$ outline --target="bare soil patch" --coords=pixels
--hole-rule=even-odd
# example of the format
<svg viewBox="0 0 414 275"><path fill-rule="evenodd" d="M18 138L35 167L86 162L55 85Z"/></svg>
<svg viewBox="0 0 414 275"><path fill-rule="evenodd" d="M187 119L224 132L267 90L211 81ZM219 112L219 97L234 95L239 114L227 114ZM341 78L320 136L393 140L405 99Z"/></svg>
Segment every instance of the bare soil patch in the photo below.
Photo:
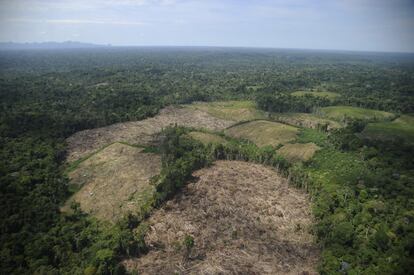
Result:
<svg viewBox="0 0 414 275"><path fill-rule="evenodd" d="M294 188L274 170L260 165L236 161L217 161L212 167L199 170L194 173L198 180L187 185L182 192L151 216L148 221L149 231L145 239L150 248L149 253L139 258L125 260L124 264L129 271L135 270L139 274L316 274L316 267L319 256L319 250L315 244L314 237L310 232L310 228L314 222L310 210L309 198L303 191ZM192 248L187 248L183 241L190 236L194 241Z"/></svg>
<svg viewBox="0 0 414 275"><path fill-rule="evenodd" d="M204 111L183 107L168 107L161 110L159 114L154 117L139 121L120 123L115 124L105 127L81 131L76 133L67 139L68 146L67 153L68 151L67 160L70 162L79 159L108 144L119 141L135 144L149 145L153 143L156 135L164 128L170 125L176 125L189 127L204 128L208 130L222 130L234 124L234 122L214 117Z"/></svg>
<svg viewBox="0 0 414 275"><path fill-rule="evenodd" d="M320 149L316 144L312 143L295 143L291 144L286 144L278 150L276 151L290 162L303 161L307 161L311 159L316 152L316 151Z"/></svg>
<svg viewBox="0 0 414 275"><path fill-rule="evenodd" d="M79 202L82 210L103 220L116 221L128 212L135 213L139 210L141 204L154 193L154 187L149 184L151 177L159 174L161 167L161 160L159 155L148 153L142 153L142 149L118 143L114 143L84 161L73 171L69 175L72 184L78 184L82 186L80 190L70 198L63 210L68 209L71 202L74 201Z"/></svg>

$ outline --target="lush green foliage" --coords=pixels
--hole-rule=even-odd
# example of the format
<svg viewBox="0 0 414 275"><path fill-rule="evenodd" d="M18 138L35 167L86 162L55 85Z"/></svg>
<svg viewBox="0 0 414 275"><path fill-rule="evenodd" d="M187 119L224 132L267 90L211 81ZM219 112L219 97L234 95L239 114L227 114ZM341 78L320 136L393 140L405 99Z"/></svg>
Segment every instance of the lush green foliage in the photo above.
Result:
<svg viewBox="0 0 414 275"><path fill-rule="evenodd" d="M335 93L326 91L297 91L295 92L294 92L290 95L297 96L304 96L308 95L318 97L322 97L330 99L334 99L341 96L340 95L340 94Z"/></svg>
<svg viewBox="0 0 414 275"><path fill-rule="evenodd" d="M341 94L334 104L350 105L394 112L413 112L414 67L409 55L379 55L363 56L345 53L231 49L185 49L181 48L161 49L152 48L132 49L114 49L0 52L0 199L1 213L0 270L6 274L43 273L123 273L118 263L121 255L136 254L146 250L142 238L145 230L133 230L143 217L129 217L120 224L109 226L93 219L76 210L71 215L62 215L59 209L70 193L63 166L65 145L64 139L76 131L122 121L138 119L153 115L162 107L169 104L236 99L257 99L260 106L268 111L310 110L327 104L324 100L306 96L295 99L287 93L322 86L326 90ZM309 167L294 168L311 181L306 187L315 186L331 188L332 193L312 191L321 201L318 216L326 227L318 228L318 234L327 248L323 258L323 270L329 272L338 269L338 261L345 260L351 262L353 271L385 272L391 268L400 271L407 267L413 252L412 162L407 156L411 149L387 144L370 144L365 148L358 142L351 144L345 140L354 141L354 133L349 132L346 139L337 138L334 143L351 152L339 152L332 148L322 150ZM223 145L206 147L180 136L179 140L169 139L170 144L162 150L165 162L156 198L142 212L147 215L153 206L174 194L191 175L192 170L207 164L212 159L239 159L279 166L282 171L289 167L270 147L258 148L254 144L231 141ZM344 164L362 159L362 167L376 170L370 180L363 178L364 186L353 184L361 169ZM344 204L345 218L333 219L331 207ZM303 131L302 140L318 138L318 145L328 142L321 135ZM346 159L337 177L329 170L338 168L327 165L338 159ZM342 187L348 190L344 199L338 199ZM367 239L361 237L368 228ZM336 204L325 207L332 200Z"/></svg>
<svg viewBox="0 0 414 275"><path fill-rule="evenodd" d="M392 121L380 122L372 123L368 124L362 133L362 137L373 140L381 141L405 142L403 141L413 143L414 141L414 117L411 115L402 115L402 116Z"/></svg>
<svg viewBox="0 0 414 275"><path fill-rule="evenodd" d="M161 146L163 168L160 175L156 189L155 204L158 205L175 194L192 176L193 171L207 165L210 159L205 152L204 147L198 142L193 141L188 135L183 134L189 132L185 129L181 128L167 128L164 132L165 136Z"/></svg>
<svg viewBox="0 0 414 275"><path fill-rule="evenodd" d="M322 133L312 135L310 130L305 131L302 138L307 141L313 141L324 146L308 165L295 167L291 169L293 179L299 183L306 181L308 189L314 199L314 213L318 220L316 232L324 248L323 253L321 270L323 274L337 273L342 262L348 263L349 274L401 274L413 272L413 257L414 225L411 221L412 216L414 188L413 181L414 177L412 156L414 147L400 145L366 143L358 138L357 133L363 129L364 123L356 122L351 124L346 128L330 134L329 138L322 142L320 135L327 135Z"/></svg>
<svg viewBox="0 0 414 275"><path fill-rule="evenodd" d="M275 112L279 113L288 112L303 112L308 113L313 111L317 108L323 106L327 106L331 104L331 101L326 98L322 97L317 97L306 94L306 95L300 97L287 94L283 93L277 94L264 94L257 97L257 101L258 107L268 112Z"/></svg>

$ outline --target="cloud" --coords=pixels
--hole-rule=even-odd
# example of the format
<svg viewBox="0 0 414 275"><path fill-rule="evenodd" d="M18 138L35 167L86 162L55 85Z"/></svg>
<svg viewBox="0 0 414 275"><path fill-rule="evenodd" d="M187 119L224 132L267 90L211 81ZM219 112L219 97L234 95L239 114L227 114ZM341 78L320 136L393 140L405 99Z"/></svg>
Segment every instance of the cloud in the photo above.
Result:
<svg viewBox="0 0 414 275"><path fill-rule="evenodd" d="M119 6L120 5L133 6L137 6L156 5L172 5L178 3L178 1L176 0L106 0L100 2L103 3L107 5Z"/></svg>
<svg viewBox="0 0 414 275"><path fill-rule="evenodd" d="M107 20L95 20L73 19L39 19L19 18L11 18L13 19L8 19L4 20L5 22L16 23L35 23L58 24L86 24L109 25L133 25L137 26L147 25L147 23L136 21L129 21Z"/></svg>
<svg viewBox="0 0 414 275"><path fill-rule="evenodd" d="M107 43L123 45L207 45L241 46L261 46L315 48L338 48L374 50L413 50L414 41L414 20L412 16L414 9L414 0L253 0L86 0L0 0L0 40L41 41L54 40L65 41L73 36L83 40L95 43ZM45 29L48 34L41 34Z"/></svg>
<svg viewBox="0 0 414 275"><path fill-rule="evenodd" d="M42 0L26 0L4 1L0 0L0 6L4 8L6 7L23 8L30 10L47 10L54 9L77 10L88 10L101 7L106 7L104 8L113 7L131 7L138 6L136 7L145 6L164 6L173 5L182 2L189 1L187 0L91 0L87 1L81 0L62 0L58 1Z"/></svg>

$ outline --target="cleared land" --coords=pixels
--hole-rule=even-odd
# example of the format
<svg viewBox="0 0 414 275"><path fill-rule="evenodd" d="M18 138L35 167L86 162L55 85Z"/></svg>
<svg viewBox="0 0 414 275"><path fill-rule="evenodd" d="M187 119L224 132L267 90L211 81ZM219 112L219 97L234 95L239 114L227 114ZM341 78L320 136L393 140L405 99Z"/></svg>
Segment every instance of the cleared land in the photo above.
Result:
<svg viewBox="0 0 414 275"><path fill-rule="evenodd" d="M141 204L153 193L154 187L149 184L151 177L159 174L161 167L161 161L160 156L155 154L141 152L144 149L118 143L114 143L93 155L78 165L76 169L68 174L72 184L76 184L81 186L80 190L70 198L63 210L68 209L71 202L74 201L79 202L82 210L100 219L106 220L114 222L128 212L136 213L139 209Z"/></svg>
<svg viewBox="0 0 414 275"><path fill-rule="evenodd" d="M288 125L276 122L267 121L263 120L257 120L237 125L226 130L225 129L225 133L230 136L236 138L243 138L251 141L260 147L268 145L275 146L279 144L283 144L295 140L298 132L298 128Z"/></svg>
<svg viewBox="0 0 414 275"><path fill-rule="evenodd" d="M160 132L164 128L170 125L176 125L189 127L204 128L210 130L222 130L234 124L233 121L226 120L215 117L203 111L191 108L179 107L168 107L161 110L159 114L154 117L139 121L114 124L106 127L99 128L81 131L74 134L66 140L68 144L67 151L67 161L71 162L86 156L100 148L108 144L119 141L126 142L132 144L151 145L156 138L156 134Z"/></svg>
<svg viewBox="0 0 414 275"><path fill-rule="evenodd" d="M256 104L252 101L227 101L223 102L200 102L189 105L185 105L189 108L199 110L206 112L215 117L221 119L229 120L237 122L246 121L257 119L261 119L265 118L265 113L261 111L256 108Z"/></svg>
<svg viewBox="0 0 414 275"><path fill-rule="evenodd" d="M316 97L322 97L330 99L334 99L340 97L341 95L337 93L332 92L320 91L316 92L310 91L296 91L298 92L294 92L290 95L297 96L303 96L310 95Z"/></svg>
<svg viewBox="0 0 414 275"><path fill-rule="evenodd" d="M276 151L290 162L303 161L307 161L311 159L315 153L316 151L320 149L318 146L313 143L295 143L291 144L286 144L278 150Z"/></svg>
<svg viewBox="0 0 414 275"><path fill-rule="evenodd" d="M329 107L323 107L318 110L318 114L331 119L339 121L344 121L348 118L375 121L385 120L394 118L396 116L393 114L388 112L370 109L354 107L346 106L331 106Z"/></svg>
<svg viewBox="0 0 414 275"><path fill-rule="evenodd" d="M326 126L326 130L330 131L336 129L343 127L339 122L332 120L320 117L316 115L307 113L273 113L271 116L273 120L300 127L315 129L322 128Z"/></svg>
<svg viewBox="0 0 414 275"><path fill-rule="evenodd" d="M199 170L193 174L198 180L187 185L182 192L151 216L148 221L149 231L145 239L150 248L149 253L139 258L126 260L124 264L129 271L135 270L139 274L314 274L319 256L319 250L315 244L314 237L309 232L314 221L311 214L309 197L303 191L293 188L274 170L260 165L235 161L218 161L212 167ZM188 250L183 243L187 235L194 239L194 246Z"/></svg>
<svg viewBox="0 0 414 275"><path fill-rule="evenodd" d="M362 133L362 136L369 139L378 140L395 140L400 138L410 143L414 143L414 117L409 115L402 115L402 116L390 122L369 123L366 127Z"/></svg>
<svg viewBox="0 0 414 275"><path fill-rule="evenodd" d="M208 143L218 144L222 144L226 143L226 140L222 137L221 136L209 133L201 132L197 131L193 131L188 134L192 137L192 138L199 141L204 144L210 144Z"/></svg>

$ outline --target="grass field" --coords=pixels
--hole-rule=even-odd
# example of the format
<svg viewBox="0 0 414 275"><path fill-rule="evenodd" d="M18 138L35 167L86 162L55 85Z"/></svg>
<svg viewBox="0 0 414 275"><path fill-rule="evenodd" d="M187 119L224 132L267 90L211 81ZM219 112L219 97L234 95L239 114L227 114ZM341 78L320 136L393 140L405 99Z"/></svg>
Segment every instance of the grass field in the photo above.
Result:
<svg viewBox="0 0 414 275"><path fill-rule="evenodd" d="M326 125L326 129L329 131L335 129L341 128L343 126L339 122L332 120L320 117L316 115L307 113L273 113L271 116L273 120L296 126L301 127L316 129L321 128Z"/></svg>
<svg viewBox="0 0 414 275"><path fill-rule="evenodd" d="M204 111L217 118L226 120L230 120L238 122L251 120L265 118L264 112L256 109L256 104L252 101L227 101L223 102L202 102L196 103L189 105L185 105L191 108L199 110Z"/></svg>
<svg viewBox="0 0 414 275"><path fill-rule="evenodd" d="M310 95L316 97L322 97L330 99L335 99L341 96L340 94L332 92L320 91L316 92L310 91L298 91L294 92L290 95L297 96L301 96Z"/></svg>
<svg viewBox="0 0 414 275"><path fill-rule="evenodd" d="M261 165L237 161L217 161L211 167L202 169L193 173L197 181L189 183L179 195L154 212L148 220L148 232L144 240L150 249L148 253L138 258L127 259L123 262L129 272L140 274L316 274L316 268L319 257L319 249L312 234L314 220L311 213L311 203L307 194L303 191L293 187L273 169Z"/></svg>
<svg viewBox="0 0 414 275"><path fill-rule="evenodd" d="M312 158L316 151L320 149L318 146L313 143L295 143L291 144L285 144L284 146L277 150L277 152L287 160L290 162L304 161L308 161Z"/></svg>
<svg viewBox="0 0 414 275"><path fill-rule="evenodd" d="M370 139L379 140L394 140L398 138L404 139L410 143L414 143L414 116L406 115L402 115L402 116L390 122L389 121L385 122L369 123L366 127L362 133L362 137Z"/></svg>
<svg viewBox="0 0 414 275"><path fill-rule="evenodd" d="M260 147L268 145L275 146L289 142L295 140L299 129L295 127L281 123L262 120L257 120L237 125L226 130L225 129L225 133L230 136L236 138L243 138L249 140L255 144Z"/></svg>
<svg viewBox="0 0 414 275"><path fill-rule="evenodd" d="M392 119L395 115L388 112L370 109L356 107L344 106L331 106L329 107L324 107L319 109L317 113L322 116L331 119L339 121L346 121L347 118L355 119L359 119L373 121L378 121Z"/></svg>
<svg viewBox="0 0 414 275"><path fill-rule="evenodd" d="M82 210L100 219L114 222L121 218L128 212L136 213L142 204L153 194L154 187L149 184L150 178L158 174L161 168L161 160L159 155L148 153L143 153L143 148L139 148L119 143L115 143L106 147L77 165L75 169L68 174L72 185L77 185L81 188L71 197L63 208L63 210L68 210L71 202L75 201L79 203Z"/></svg>
<svg viewBox="0 0 414 275"><path fill-rule="evenodd" d="M222 137L221 136L209 133L196 131L193 131L189 133L190 137L201 142L201 143L206 144L212 143L215 144L222 144L226 143L226 140Z"/></svg>

